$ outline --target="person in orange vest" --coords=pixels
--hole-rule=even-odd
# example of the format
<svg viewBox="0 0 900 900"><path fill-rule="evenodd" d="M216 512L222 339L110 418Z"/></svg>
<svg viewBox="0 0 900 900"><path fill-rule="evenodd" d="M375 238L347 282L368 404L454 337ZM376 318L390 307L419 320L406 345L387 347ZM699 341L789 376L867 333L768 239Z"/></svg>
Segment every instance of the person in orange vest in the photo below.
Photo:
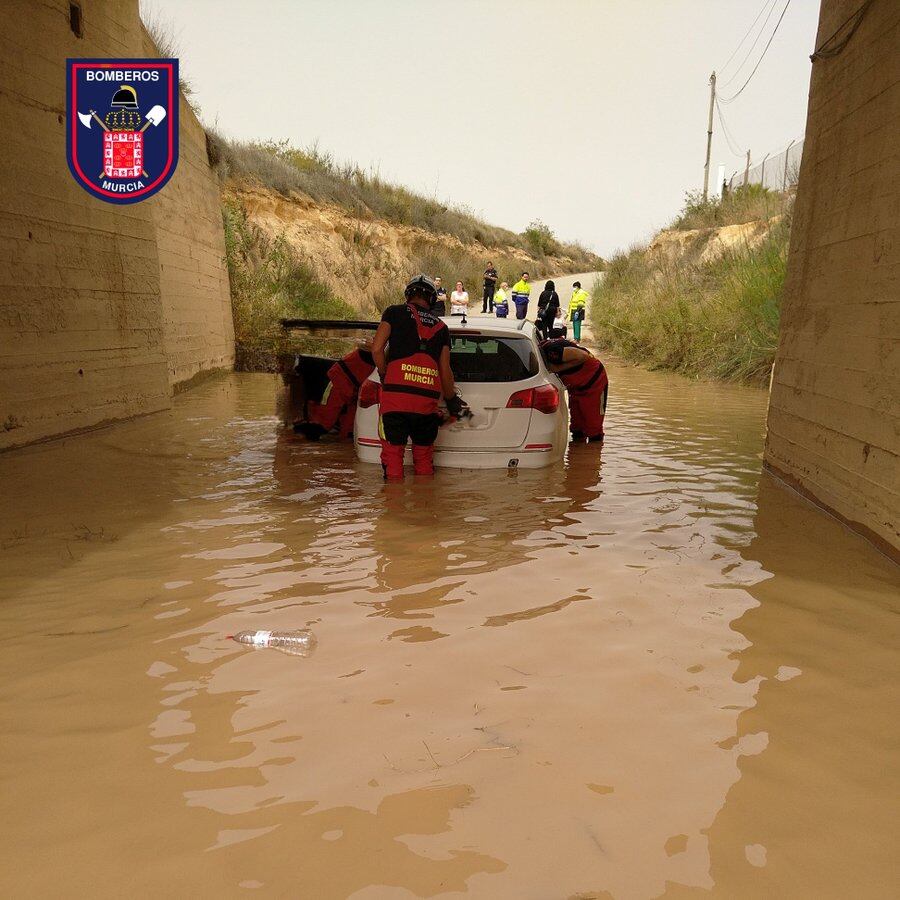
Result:
<svg viewBox="0 0 900 900"><path fill-rule="evenodd" d="M601 361L583 347L564 338L555 338L542 342L540 346L548 366L552 372L556 373L567 389L570 413L570 429L573 440L582 440L602 442L604 438L604 421L608 395L608 375Z"/></svg>
<svg viewBox="0 0 900 900"><path fill-rule="evenodd" d="M359 390L375 369L370 340L337 361L327 372L328 383L320 403L310 402L308 406L308 421L295 426L295 430L303 434L310 440L316 441L324 434L337 430L341 439L352 438Z"/></svg>
<svg viewBox="0 0 900 900"><path fill-rule="evenodd" d="M437 293L434 282L425 275L419 275L408 283L405 290L405 303L387 307L374 337L372 353L381 381L380 418L379 428L382 441L381 459L386 480L402 480L404 455L407 441L411 440L415 475L430 475L434 474L433 447L442 420L438 411L439 401L443 395L451 417L459 417L466 408L456 389L450 365L450 337L447 325L431 312Z"/></svg>

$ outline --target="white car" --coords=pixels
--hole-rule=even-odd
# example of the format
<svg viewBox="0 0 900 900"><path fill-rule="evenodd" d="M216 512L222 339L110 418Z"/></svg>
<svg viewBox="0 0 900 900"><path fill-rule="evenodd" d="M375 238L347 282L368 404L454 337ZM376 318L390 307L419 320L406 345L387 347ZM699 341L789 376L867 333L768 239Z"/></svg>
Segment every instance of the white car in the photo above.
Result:
<svg viewBox="0 0 900 900"><path fill-rule="evenodd" d="M460 394L471 410L472 417L441 427L435 446L434 464L439 467L472 468L541 468L562 460L568 441L568 413L565 390L558 377L549 371L541 354L534 324L524 320L485 318L462 320L458 317L443 318L450 331L450 362ZM381 443L378 432L380 381L376 371L361 387L355 420L354 439L358 458L363 462L380 464ZM406 463L411 464L411 449L407 449Z"/></svg>

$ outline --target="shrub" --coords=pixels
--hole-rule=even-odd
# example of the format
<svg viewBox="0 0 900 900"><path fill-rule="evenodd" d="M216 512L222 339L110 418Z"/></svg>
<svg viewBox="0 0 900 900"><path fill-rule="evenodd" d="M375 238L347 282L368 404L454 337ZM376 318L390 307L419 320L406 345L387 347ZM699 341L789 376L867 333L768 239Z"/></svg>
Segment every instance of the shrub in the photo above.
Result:
<svg viewBox="0 0 900 900"><path fill-rule="evenodd" d="M677 230L699 229L746 223L753 221L766 220L782 212L787 201L786 196L756 184L738 187L727 193L721 198L710 198L704 200L700 191L689 192L685 195L684 206L681 212L670 227Z"/></svg>
<svg viewBox="0 0 900 900"><path fill-rule="evenodd" d="M563 250L549 227L537 218L527 226L523 234L528 248L535 256L550 255L557 255Z"/></svg>
<svg viewBox="0 0 900 900"><path fill-rule="evenodd" d="M768 377L777 344L780 303L784 280L790 228L790 214L786 214L773 225L764 241L756 247L735 247L717 259L704 264L689 256L673 262L663 255L649 254L641 247L634 247L610 260L604 278L594 293L591 323L596 340L628 358L654 368L672 369L687 375L763 384Z"/></svg>
<svg viewBox="0 0 900 900"><path fill-rule="evenodd" d="M236 353L236 369L274 371L277 354L282 338L279 320L285 317L349 318L355 313L351 306L338 298L316 278L310 266L293 252L282 237L272 239L248 221L245 210L238 202L228 202L223 207L226 255L231 287Z"/></svg>

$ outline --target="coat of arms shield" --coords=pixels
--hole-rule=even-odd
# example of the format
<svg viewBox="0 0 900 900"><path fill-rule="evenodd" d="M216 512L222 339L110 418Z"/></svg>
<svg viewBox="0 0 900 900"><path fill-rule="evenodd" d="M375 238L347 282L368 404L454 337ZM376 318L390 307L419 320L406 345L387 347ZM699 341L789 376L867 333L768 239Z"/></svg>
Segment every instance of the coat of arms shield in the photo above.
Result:
<svg viewBox="0 0 900 900"><path fill-rule="evenodd" d="M153 195L168 182L175 170L178 158L178 61L174 59L68 59L67 64L67 155L69 167L76 181L93 196L111 203L134 203Z"/></svg>

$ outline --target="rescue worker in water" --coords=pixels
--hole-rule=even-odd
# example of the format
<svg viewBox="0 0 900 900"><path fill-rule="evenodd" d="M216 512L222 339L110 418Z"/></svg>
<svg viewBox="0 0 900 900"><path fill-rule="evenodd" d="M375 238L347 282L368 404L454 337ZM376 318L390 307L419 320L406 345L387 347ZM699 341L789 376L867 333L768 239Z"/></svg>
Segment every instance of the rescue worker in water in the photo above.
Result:
<svg viewBox="0 0 900 900"><path fill-rule="evenodd" d="M442 420L438 412L438 402L443 395L451 417L459 417L466 406L457 394L450 364L450 337L448 327L430 311L437 297L434 281L420 274L409 282L405 290L406 303L388 307L384 312L373 342L372 353L381 380L380 421L379 425L382 444L381 459L386 480L402 480L404 455L407 441L411 439L415 475L430 475L434 474L433 447Z"/></svg>
<svg viewBox="0 0 900 900"><path fill-rule="evenodd" d="M548 367L555 372L568 390L570 417L570 430L574 441L602 442L604 438L604 420L608 394L608 376L602 363L585 348L564 338L555 338L541 342L540 346Z"/></svg>
<svg viewBox="0 0 900 900"><path fill-rule="evenodd" d="M345 439L352 437L359 389L375 369L371 341L367 341L336 362L327 372L328 384L319 403L310 402L308 412L309 421L296 424L295 430L305 435L307 439L315 441L325 434L337 429L340 438Z"/></svg>

